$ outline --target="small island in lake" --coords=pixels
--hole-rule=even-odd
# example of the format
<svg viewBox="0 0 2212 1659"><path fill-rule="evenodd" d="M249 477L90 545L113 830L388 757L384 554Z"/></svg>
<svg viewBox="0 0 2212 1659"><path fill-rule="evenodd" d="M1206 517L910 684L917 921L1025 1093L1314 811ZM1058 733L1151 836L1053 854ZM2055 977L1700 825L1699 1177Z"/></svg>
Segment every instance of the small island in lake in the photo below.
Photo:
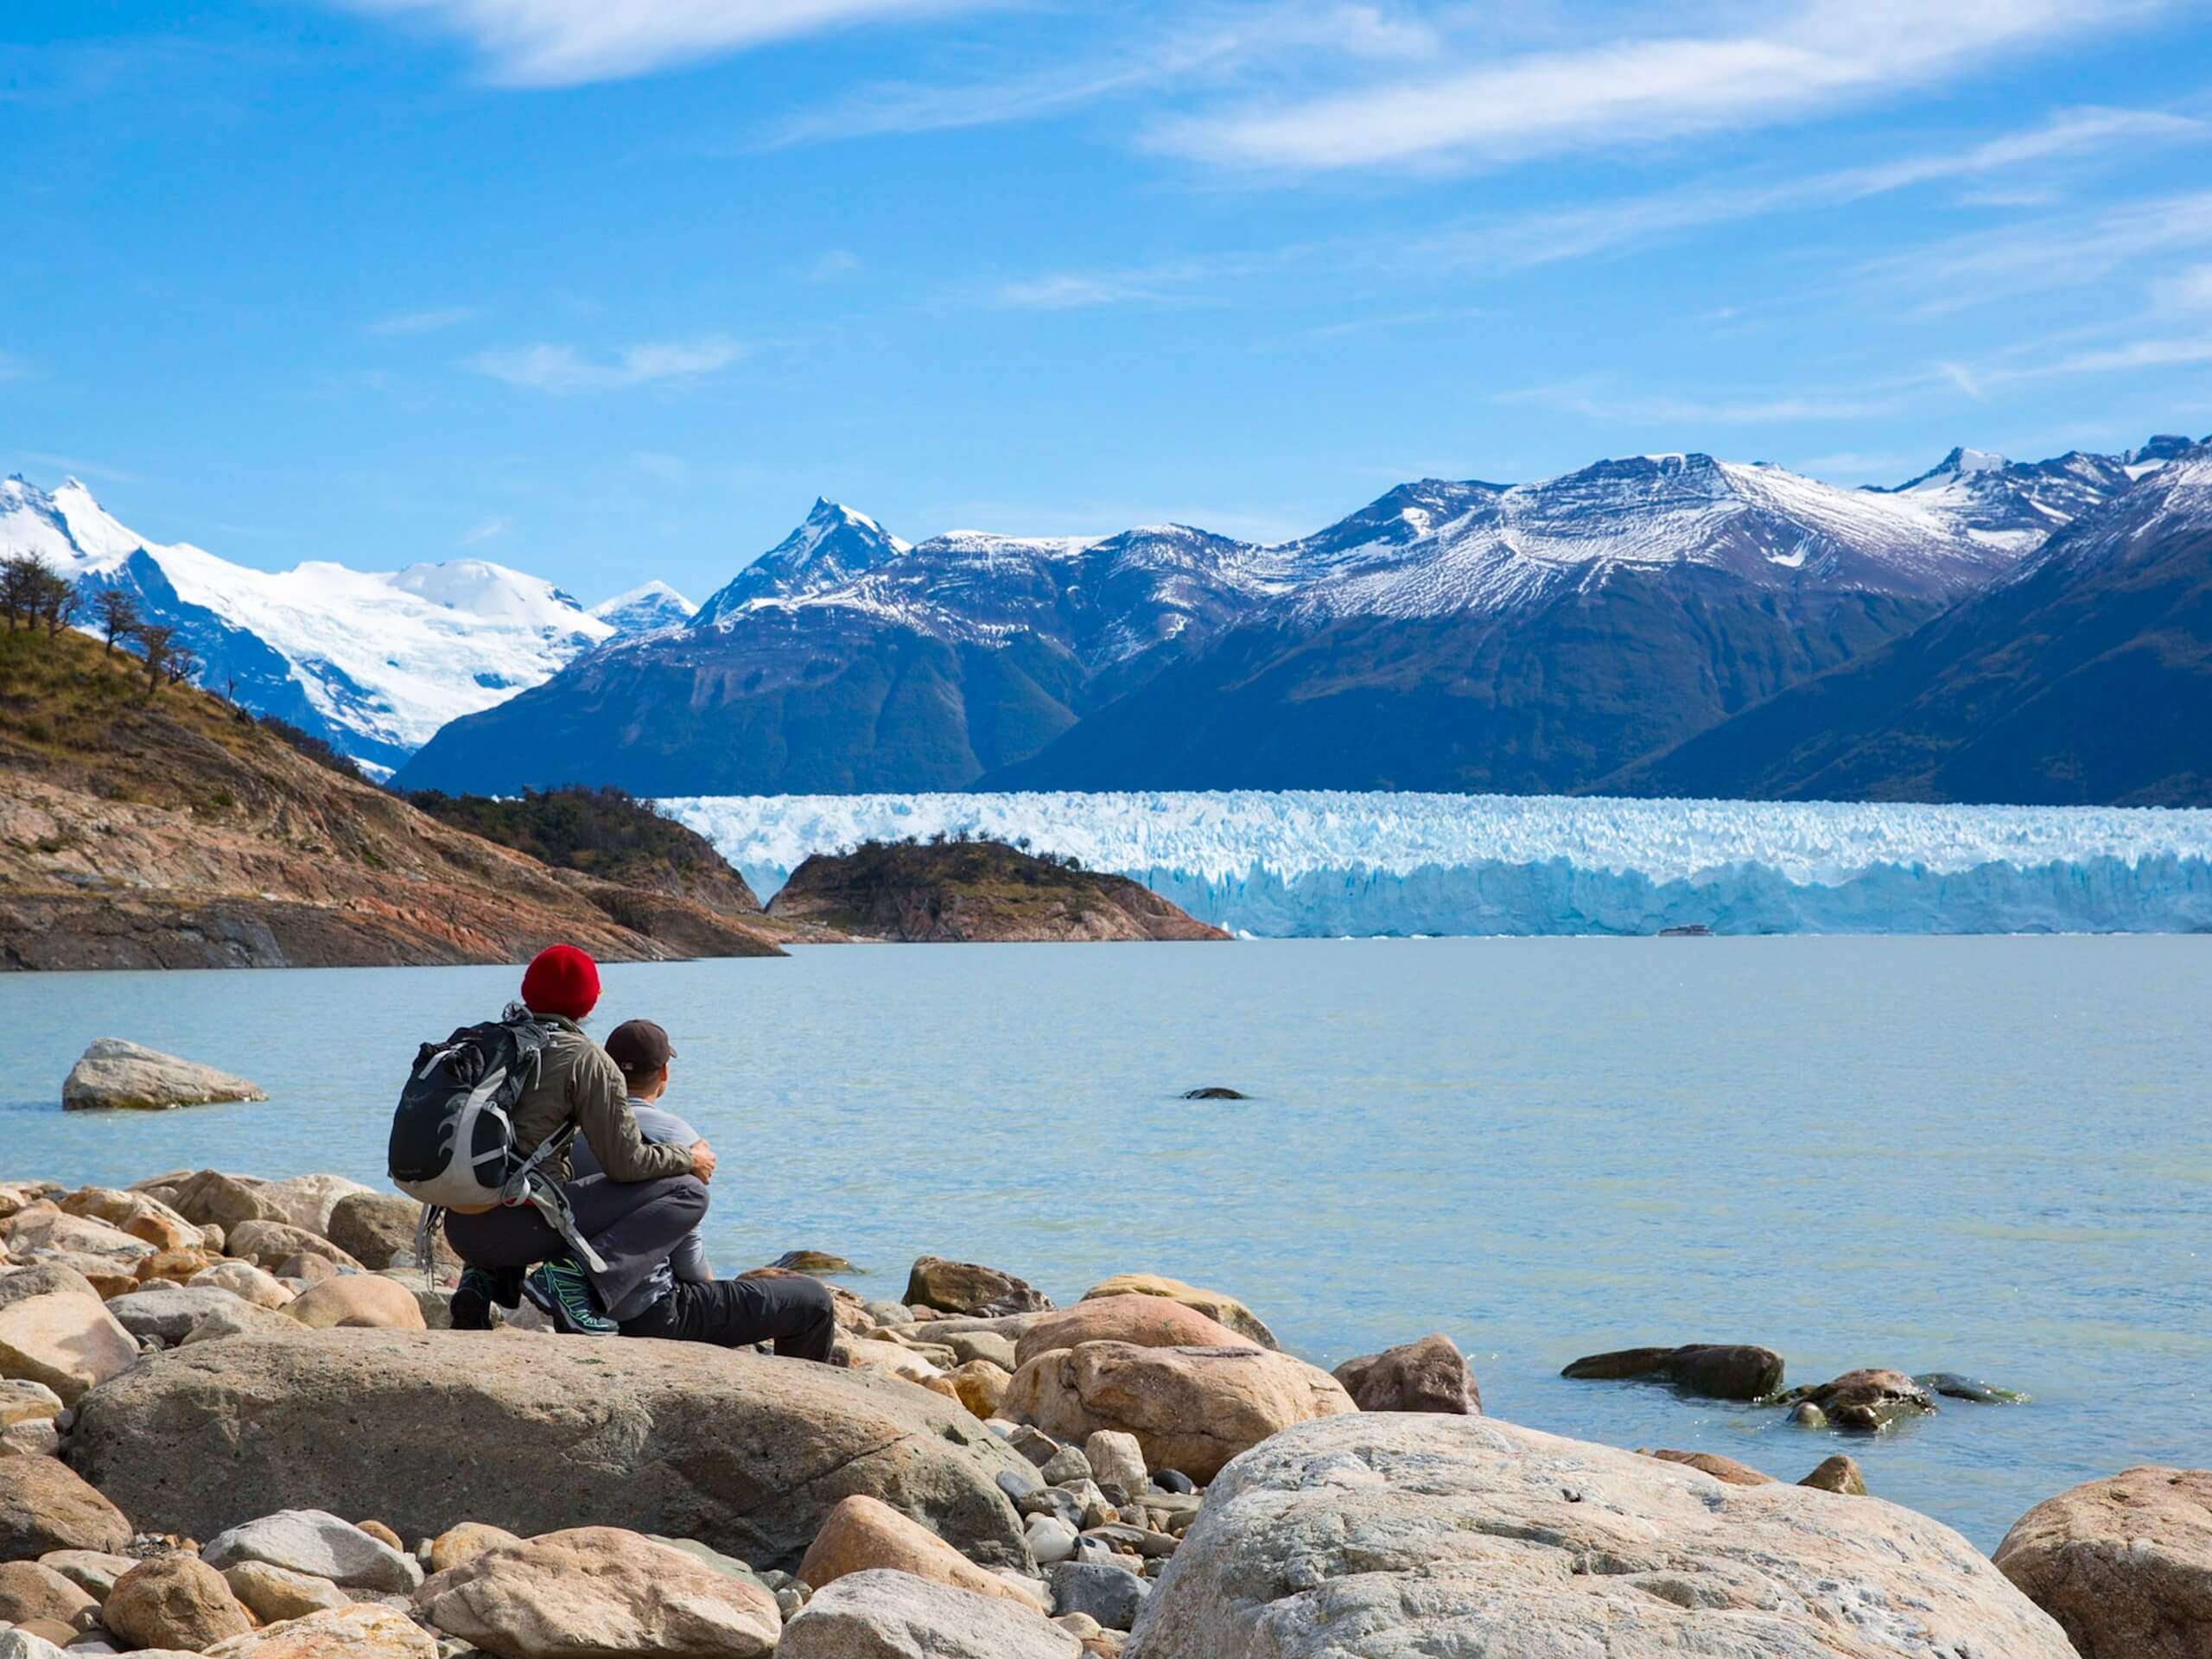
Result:
<svg viewBox="0 0 2212 1659"><path fill-rule="evenodd" d="M812 855L801 863L767 907L772 919L825 925L857 938L911 942L1179 941L1225 939L1230 936L1126 877L1084 870L1071 859L1042 855L996 841L950 839L925 843L869 842L849 852Z"/></svg>

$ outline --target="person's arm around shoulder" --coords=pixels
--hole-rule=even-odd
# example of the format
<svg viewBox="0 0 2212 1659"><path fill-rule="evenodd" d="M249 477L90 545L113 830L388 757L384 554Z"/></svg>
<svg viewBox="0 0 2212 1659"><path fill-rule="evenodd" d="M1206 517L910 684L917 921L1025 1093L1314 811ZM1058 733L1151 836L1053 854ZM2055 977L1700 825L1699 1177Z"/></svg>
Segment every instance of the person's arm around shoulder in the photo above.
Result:
<svg viewBox="0 0 2212 1659"><path fill-rule="evenodd" d="M571 1072L571 1108L578 1128L609 1179L623 1183L649 1181L690 1173L702 1181L711 1180L715 1158L703 1139L689 1147L651 1144L642 1136L627 1101L627 1093L620 1070L594 1044Z"/></svg>

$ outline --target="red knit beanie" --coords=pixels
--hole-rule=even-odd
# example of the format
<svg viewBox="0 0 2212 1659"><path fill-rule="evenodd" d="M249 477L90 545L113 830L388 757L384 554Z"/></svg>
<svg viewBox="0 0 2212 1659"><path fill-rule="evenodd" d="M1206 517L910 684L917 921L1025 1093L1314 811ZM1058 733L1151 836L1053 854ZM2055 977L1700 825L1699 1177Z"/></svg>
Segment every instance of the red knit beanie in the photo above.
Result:
<svg viewBox="0 0 2212 1659"><path fill-rule="evenodd" d="M521 993L524 1004L532 1012L561 1015L581 1022L592 1010L601 995L595 962L581 949L563 943L546 948L530 963L522 982Z"/></svg>

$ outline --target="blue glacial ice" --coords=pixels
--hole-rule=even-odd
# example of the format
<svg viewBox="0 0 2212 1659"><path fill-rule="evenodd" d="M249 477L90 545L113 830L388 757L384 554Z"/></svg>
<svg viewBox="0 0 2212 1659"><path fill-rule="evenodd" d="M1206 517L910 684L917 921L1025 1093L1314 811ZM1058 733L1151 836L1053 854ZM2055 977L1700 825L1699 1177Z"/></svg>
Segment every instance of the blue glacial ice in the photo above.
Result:
<svg viewBox="0 0 2212 1659"><path fill-rule="evenodd" d="M766 898L807 855L849 848L865 840L962 833L1015 842L1142 881L1201 918L1257 937L1635 934L1700 925L1718 933L2212 931L2212 810L1669 801L1319 791L1225 792L945 794L687 798L661 803L672 815L709 837Z"/></svg>

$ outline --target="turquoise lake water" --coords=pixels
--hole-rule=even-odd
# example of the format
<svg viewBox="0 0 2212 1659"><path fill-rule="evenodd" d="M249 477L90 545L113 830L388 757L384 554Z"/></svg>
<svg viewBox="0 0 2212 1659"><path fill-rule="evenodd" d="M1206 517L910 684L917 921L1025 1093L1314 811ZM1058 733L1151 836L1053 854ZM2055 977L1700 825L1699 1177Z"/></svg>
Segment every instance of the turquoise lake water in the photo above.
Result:
<svg viewBox="0 0 2212 1659"><path fill-rule="evenodd" d="M838 1251L872 1270L851 1282L866 1295L897 1295L912 1256L928 1251L1001 1265L1065 1300L1115 1271L1159 1271L1242 1296L1295 1352L1324 1364L1440 1329L1468 1352L1494 1415L1613 1444L1717 1450L1792 1480L1839 1448L1859 1458L1875 1492L1945 1519L1986 1550L2032 1503L2075 1483L2143 1462L2204 1464L2212 1419L2212 938L1458 940L813 949L781 959L610 968L596 1031L639 1014L662 1020L679 1050L671 1100L721 1152L709 1232L716 1265L734 1271L800 1246ZM517 981L511 969L16 976L0 981L0 1174L116 1184L187 1164L276 1175L328 1169L379 1184L389 1109L416 1041L497 1012ZM1685 1401L1657 1388L1564 1382L1560 1366L1602 1348L1696 1340L1762 1342L1786 1354L1792 1383L1867 1364L1972 1373L2036 1396L2016 1408L1964 1404L1878 1440L1799 1429L1774 1411ZM120 1035L250 1075L274 1098L156 1116L62 1114L60 1083L85 1043ZM1220 1083L1255 1099L1186 1103L1181 1090Z"/></svg>

